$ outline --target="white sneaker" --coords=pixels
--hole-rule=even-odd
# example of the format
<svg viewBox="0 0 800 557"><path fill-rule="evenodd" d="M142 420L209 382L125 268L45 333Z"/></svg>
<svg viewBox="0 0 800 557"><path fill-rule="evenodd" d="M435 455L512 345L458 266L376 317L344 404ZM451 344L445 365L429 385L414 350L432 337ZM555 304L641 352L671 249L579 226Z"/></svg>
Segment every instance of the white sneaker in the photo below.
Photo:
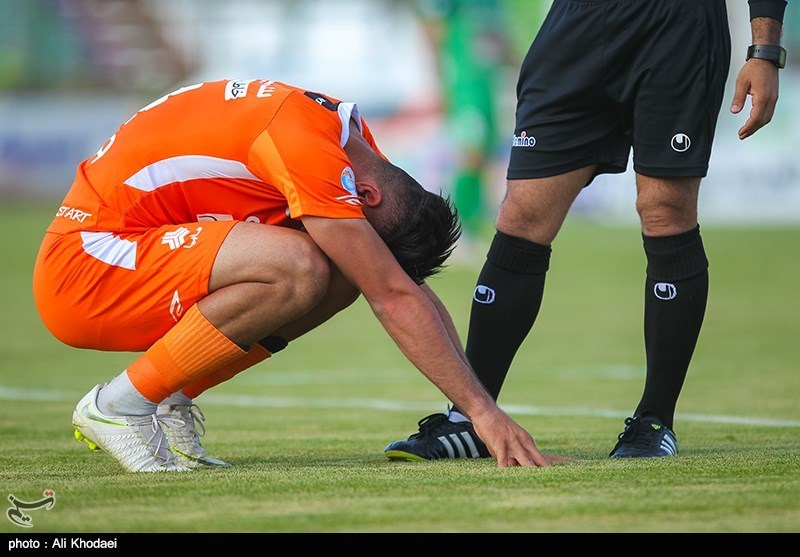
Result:
<svg viewBox="0 0 800 557"><path fill-rule="evenodd" d="M74 435L77 440L86 442L90 450L102 449L116 459L127 470L133 472L183 471L191 470L179 462L169 448L161 425L176 418L153 414L146 416L108 416L99 411L96 399L102 385L97 385L78 403L74 411L72 420L75 430Z"/></svg>
<svg viewBox="0 0 800 557"><path fill-rule="evenodd" d="M167 416L174 419L163 423L163 428L169 443L169 447L183 465L193 468L204 466L215 467L227 467L232 465L224 461L208 456L205 449L200 441L200 437L205 436L205 428L203 423L205 416L196 404L185 405L161 404L159 408L159 415Z"/></svg>

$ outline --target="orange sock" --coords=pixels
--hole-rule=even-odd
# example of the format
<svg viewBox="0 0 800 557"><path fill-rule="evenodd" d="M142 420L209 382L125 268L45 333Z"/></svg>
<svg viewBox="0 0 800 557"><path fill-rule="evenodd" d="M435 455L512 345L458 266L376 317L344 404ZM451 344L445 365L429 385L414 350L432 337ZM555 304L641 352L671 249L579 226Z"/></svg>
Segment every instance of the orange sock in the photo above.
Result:
<svg viewBox="0 0 800 557"><path fill-rule="evenodd" d="M192 399L209 389L221 383L230 379L240 372L251 367L264 360L270 357L271 353L265 348L259 344L254 344L246 354L222 366L223 367L182 388L184 394L188 397Z"/></svg>
<svg viewBox="0 0 800 557"><path fill-rule="evenodd" d="M153 345L137 360L127 368L128 377L139 392L153 402L158 403L172 394L246 354L239 346L226 337L205 318L194 304L178 323Z"/></svg>

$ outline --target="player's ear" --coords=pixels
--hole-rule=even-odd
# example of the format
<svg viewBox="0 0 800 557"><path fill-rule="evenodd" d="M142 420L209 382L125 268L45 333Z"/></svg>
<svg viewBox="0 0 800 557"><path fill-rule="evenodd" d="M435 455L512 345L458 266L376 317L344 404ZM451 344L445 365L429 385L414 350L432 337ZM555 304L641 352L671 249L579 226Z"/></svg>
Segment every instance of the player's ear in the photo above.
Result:
<svg viewBox="0 0 800 557"><path fill-rule="evenodd" d="M380 189L370 182L358 181L356 183L357 196L361 199L363 204L369 207L376 207L382 202L382 194Z"/></svg>

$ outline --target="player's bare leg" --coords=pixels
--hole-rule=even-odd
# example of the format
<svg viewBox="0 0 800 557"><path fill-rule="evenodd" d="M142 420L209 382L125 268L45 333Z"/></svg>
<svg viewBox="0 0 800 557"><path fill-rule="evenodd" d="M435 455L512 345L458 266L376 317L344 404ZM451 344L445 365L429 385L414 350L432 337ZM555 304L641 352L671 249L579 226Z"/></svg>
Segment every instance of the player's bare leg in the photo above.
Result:
<svg viewBox="0 0 800 557"><path fill-rule="evenodd" d="M211 275L210 294L189 309L175 326L103 390L96 388L80 402L73 417L77 436L115 456L123 466L132 471L180 470L186 467L175 464L174 454L166 447L166 440L156 410L158 403L190 384L248 354L250 346L282 326L306 315L324 298L330 280L330 266L327 259L306 234L292 230L249 223L237 223L219 250ZM143 437L145 428L149 428L146 442ZM132 458L131 445L136 449ZM106 395L98 398L98 391Z"/></svg>
<svg viewBox="0 0 800 557"><path fill-rule="evenodd" d="M224 461L208 456L200 438L205 434L204 415L194 400L205 391L232 378L239 373L259 363L284 347L291 341L314 329L354 302L361 293L332 265L327 291L321 301L309 312L293 322L282 327L252 346L246 355L216 370L167 398L159 406L159 412L179 418L179 422L164 422L164 430L169 440L170 447L178 456L182 462L192 467L203 466L229 466Z"/></svg>

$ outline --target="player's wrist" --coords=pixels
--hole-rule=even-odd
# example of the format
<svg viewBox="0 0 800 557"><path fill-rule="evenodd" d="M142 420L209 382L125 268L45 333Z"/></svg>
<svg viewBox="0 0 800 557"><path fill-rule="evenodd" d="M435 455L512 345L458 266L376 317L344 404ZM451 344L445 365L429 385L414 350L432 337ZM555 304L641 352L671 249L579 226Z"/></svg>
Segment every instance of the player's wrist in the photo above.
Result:
<svg viewBox="0 0 800 557"><path fill-rule="evenodd" d="M748 47L746 57L746 61L750 61L752 59L764 60L773 64L779 69L783 69L785 67L787 52L782 46L774 44L753 44Z"/></svg>

